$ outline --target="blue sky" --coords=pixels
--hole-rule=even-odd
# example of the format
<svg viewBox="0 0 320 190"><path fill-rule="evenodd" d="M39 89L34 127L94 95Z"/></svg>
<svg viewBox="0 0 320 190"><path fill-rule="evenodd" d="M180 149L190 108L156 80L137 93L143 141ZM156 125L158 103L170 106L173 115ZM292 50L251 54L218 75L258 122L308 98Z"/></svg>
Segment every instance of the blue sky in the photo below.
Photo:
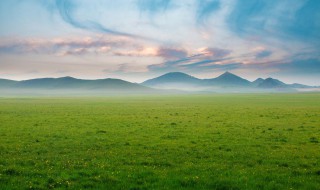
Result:
<svg viewBox="0 0 320 190"><path fill-rule="evenodd" d="M289 83L297 82L314 85L320 85L320 1L315 0L163 0L23 0L0 1L0 78L18 79L19 80L33 78L71 76L79 78L120 78L135 82L140 82L146 79L168 72L180 71L202 78L209 78L217 76L227 70L250 80L254 80L258 77L274 77Z"/></svg>

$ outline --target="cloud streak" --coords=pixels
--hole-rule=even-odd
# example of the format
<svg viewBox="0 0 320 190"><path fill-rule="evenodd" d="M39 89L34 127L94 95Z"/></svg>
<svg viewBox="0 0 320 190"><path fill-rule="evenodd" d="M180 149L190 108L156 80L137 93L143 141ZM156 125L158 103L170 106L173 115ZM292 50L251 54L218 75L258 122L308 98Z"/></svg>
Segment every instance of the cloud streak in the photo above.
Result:
<svg viewBox="0 0 320 190"><path fill-rule="evenodd" d="M14 40L10 40L0 41L0 54L26 54L30 53L43 54L68 55L83 55L91 53L108 53L111 49L124 48L122 47L131 48L136 48L142 45L129 40L124 38L96 37L97 38L89 37L81 37L75 38L66 38L44 39L38 39Z"/></svg>
<svg viewBox="0 0 320 190"><path fill-rule="evenodd" d="M320 35L318 31L320 30L320 16L319 12L320 6L320 1L307 0L303 1L296 0L288 1L279 1L261 0L257 1L243 0L237 0L231 12L226 19L226 23L231 31L242 37L257 35L263 37L262 39L267 39L274 38L280 40L291 40L311 43L318 46L320 45Z"/></svg>
<svg viewBox="0 0 320 190"><path fill-rule="evenodd" d="M227 56L231 54L232 50L217 48L205 47L207 48L202 48L199 50L202 55L207 57L218 58L222 58Z"/></svg>
<svg viewBox="0 0 320 190"><path fill-rule="evenodd" d="M263 51L257 53L255 57L258 59L264 58L268 57L272 55L272 51L267 50L263 50Z"/></svg>
<svg viewBox="0 0 320 190"><path fill-rule="evenodd" d="M196 19L198 24L204 24L206 21L214 12L219 10L220 8L220 1L218 0L199 0L197 3Z"/></svg>
<svg viewBox="0 0 320 190"><path fill-rule="evenodd" d="M172 2L172 0L137 0L137 5L140 11L149 13L150 14L155 14L160 13L166 11Z"/></svg>
<svg viewBox="0 0 320 190"><path fill-rule="evenodd" d="M152 46L132 40L126 38L106 36L104 37L100 37L68 38L46 39L42 39L10 40L0 41L0 54L27 54L31 53L38 54L52 54L60 56L64 56L73 55L78 56L90 54L107 54L116 56L139 57L160 57L166 60L173 60L180 59L188 55L187 49L179 48L173 48Z"/></svg>
<svg viewBox="0 0 320 190"><path fill-rule="evenodd" d="M179 49L184 53L179 52L177 56L160 64L154 64L149 66L148 68L152 71L159 70L170 71L179 69L184 70L190 70L198 68L200 68L204 69L205 67L210 68L222 68L223 63L224 64L229 64L223 61L235 59L232 57L226 57L231 54L232 50L223 49L219 48L205 47L206 48L201 48L196 50L192 52L188 52L184 50Z"/></svg>
<svg viewBox="0 0 320 190"><path fill-rule="evenodd" d="M61 17L65 22L77 28L78 28L95 32L99 32L102 33L129 37L142 38L142 37L135 35L110 29L110 28L105 27L99 23L92 21L80 21L73 16L73 13L76 8L76 3L71 0L56 0L56 6Z"/></svg>

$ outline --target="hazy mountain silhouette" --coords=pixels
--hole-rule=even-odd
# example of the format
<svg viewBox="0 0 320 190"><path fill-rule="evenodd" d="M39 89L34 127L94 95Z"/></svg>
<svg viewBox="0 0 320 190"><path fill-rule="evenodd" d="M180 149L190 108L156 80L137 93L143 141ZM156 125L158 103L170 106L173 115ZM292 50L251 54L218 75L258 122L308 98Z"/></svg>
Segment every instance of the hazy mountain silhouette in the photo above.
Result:
<svg viewBox="0 0 320 190"><path fill-rule="evenodd" d="M119 92L134 93L138 92L149 93L169 92L180 93L180 90L186 91L205 92L250 92L263 91L261 92L270 91L293 91L299 88L319 88L296 83L292 84L286 84L283 82L276 79L270 78L265 79L259 78L252 82L249 81L229 72L226 72L215 78L207 79L200 79L181 72L171 72L152 79L147 80L141 84L133 83L119 79L113 79L109 78L105 79L90 80L78 79L72 77L50 78L42 78L20 81L16 81L4 79L0 79L0 89L2 92L13 92L11 91L20 92L34 92L38 90L44 92L74 92L81 93L110 92L115 93ZM163 89L174 89L169 91L163 91Z"/></svg>
<svg viewBox="0 0 320 190"><path fill-rule="evenodd" d="M197 78L184 73L178 72L171 72L173 73L168 73L152 79L146 81L142 83L143 85L156 88L160 87L161 88L165 88L169 86L172 86L176 88L180 88L181 86L186 87L188 86L193 87L205 88L216 87L249 87L251 84L251 82L229 72L226 72L216 78L206 79L199 79Z"/></svg>
<svg viewBox="0 0 320 190"><path fill-rule="evenodd" d="M266 79L257 86L260 88L288 88L290 87L286 84L276 79L270 78L268 78Z"/></svg>
<svg viewBox="0 0 320 190"><path fill-rule="evenodd" d="M195 91L199 90L198 87L202 86L202 80L181 72L172 72L165 74L155 78L147 80L141 84L145 86L156 88L165 89L173 89L186 90L190 91L195 90Z"/></svg>
<svg viewBox="0 0 320 190"><path fill-rule="evenodd" d="M260 85L260 84L264 82L264 79L260 78L257 78L256 80L251 83L253 87L256 87Z"/></svg>
<svg viewBox="0 0 320 190"><path fill-rule="evenodd" d="M0 79L0 87L9 87L17 83L17 81L10 80L4 79Z"/></svg>
<svg viewBox="0 0 320 190"><path fill-rule="evenodd" d="M16 85L12 87L27 88L42 88L46 89L65 88L76 88L85 87L86 83L90 82L88 81L82 80L70 77L64 77L60 78L42 78L27 80L21 81L16 83Z"/></svg>
<svg viewBox="0 0 320 190"><path fill-rule="evenodd" d="M88 90L111 91L118 90L123 91L127 90L134 91L149 91L153 89L141 85L136 83L133 83L118 79L110 79L112 78L93 80L88 80L78 79L70 77L62 77L60 78L43 78L35 79L20 81L11 81L3 79L0 80L0 87L4 88L19 89L38 89L55 90L53 89L62 90Z"/></svg>
<svg viewBox="0 0 320 190"><path fill-rule="evenodd" d="M152 79L146 81L140 84L150 87L164 89L175 89L195 91L223 91L227 90L229 93L233 88L237 91L256 91L260 89L265 89L263 90L271 89L280 89L284 91L291 91L296 88L314 88L316 87L299 84L286 84L283 82L276 79L270 78L265 79L259 78L252 82L251 82L232 73L226 72L215 78L207 79L200 79L181 72L171 72Z"/></svg>
<svg viewBox="0 0 320 190"><path fill-rule="evenodd" d="M209 79L204 79L204 84L206 84L212 86L232 87L249 87L251 84L251 82L236 75L229 72L226 72L221 75L215 78Z"/></svg>
<svg viewBox="0 0 320 190"><path fill-rule="evenodd" d="M297 83L294 83L289 85L291 88L319 88L316 86L310 86L302 84Z"/></svg>

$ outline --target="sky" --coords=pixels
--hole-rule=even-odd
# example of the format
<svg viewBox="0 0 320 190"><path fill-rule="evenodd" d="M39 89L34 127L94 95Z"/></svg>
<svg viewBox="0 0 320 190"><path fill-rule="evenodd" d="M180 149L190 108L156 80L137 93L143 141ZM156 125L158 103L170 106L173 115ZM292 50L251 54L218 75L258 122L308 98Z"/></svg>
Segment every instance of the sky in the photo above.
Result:
<svg viewBox="0 0 320 190"><path fill-rule="evenodd" d="M199 78L212 78L228 71L252 81L259 77L265 78L270 77L276 78L288 83L300 83L320 86L320 0L157 0L5 0L0 2L0 78L19 80L34 78L70 76L83 79L118 78L134 82L140 82L170 72L184 72Z"/></svg>

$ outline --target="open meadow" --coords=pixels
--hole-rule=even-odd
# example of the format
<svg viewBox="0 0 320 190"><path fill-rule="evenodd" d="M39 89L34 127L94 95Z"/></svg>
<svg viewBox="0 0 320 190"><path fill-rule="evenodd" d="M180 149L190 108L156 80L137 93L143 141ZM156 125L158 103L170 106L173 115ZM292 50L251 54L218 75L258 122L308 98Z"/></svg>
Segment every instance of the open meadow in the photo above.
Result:
<svg viewBox="0 0 320 190"><path fill-rule="evenodd" d="M0 98L0 189L124 189L319 189L320 185L320 93L315 93L295 94L232 94L188 95L84 97L18 97L14 98L6 97Z"/></svg>

